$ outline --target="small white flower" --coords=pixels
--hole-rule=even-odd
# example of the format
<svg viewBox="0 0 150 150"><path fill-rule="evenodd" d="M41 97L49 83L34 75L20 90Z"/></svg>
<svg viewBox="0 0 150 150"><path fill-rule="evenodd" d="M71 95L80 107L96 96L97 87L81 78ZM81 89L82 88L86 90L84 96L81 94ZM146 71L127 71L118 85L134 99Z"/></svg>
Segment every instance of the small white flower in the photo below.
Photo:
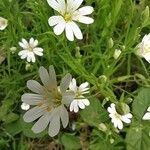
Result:
<svg viewBox="0 0 150 150"><path fill-rule="evenodd" d="M148 112L144 114L143 118L141 119L146 120L150 120L150 105L147 110Z"/></svg>
<svg viewBox="0 0 150 150"><path fill-rule="evenodd" d="M26 41L28 40L22 39L22 42L19 42L19 45L24 49L17 54L22 58L20 59L24 59L26 58L28 62L33 62L34 64L35 60L36 62L35 55L42 56L43 56L43 49L39 47L37 47L38 43L38 40L34 40L33 38L30 38L29 42Z"/></svg>
<svg viewBox="0 0 150 150"><path fill-rule="evenodd" d="M83 109L86 107L84 106L89 106L90 104L89 100L84 97L83 95L89 93L89 89L88 87L89 83L87 82L83 83L78 87L76 83L76 79L75 81L74 77L70 83L69 88L72 92L73 90L75 94L75 99L71 102L70 107L70 111L78 112L79 110L79 108Z"/></svg>
<svg viewBox="0 0 150 150"><path fill-rule="evenodd" d="M121 50L117 49L115 49L114 56L113 54L114 59L118 59L121 53Z"/></svg>
<svg viewBox="0 0 150 150"><path fill-rule="evenodd" d="M83 39L83 36L80 29L76 23L77 22L78 22L86 24L91 24L95 21L93 19L87 16L87 15L91 14L94 10L93 7L89 6L84 6L86 7L79 8L83 1L84 0L66 0L68 1L62 0L47 0L48 4L55 10L59 13L59 15L53 16L49 18L48 22L50 26L54 26L54 33L57 35L61 35L64 30L65 30L66 36L69 41L74 41L74 36L78 39L80 40Z"/></svg>
<svg viewBox="0 0 150 150"><path fill-rule="evenodd" d="M7 26L8 24L8 20L2 17L0 17L0 30L4 30Z"/></svg>
<svg viewBox="0 0 150 150"><path fill-rule="evenodd" d="M25 103L22 103L21 105L21 109L24 110L28 110L30 107L30 105Z"/></svg>
<svg viewBox="0 0 150 150"><path fill-rule="evenodd" d="M150 64L150 34L147 35L146 34L142 40L142 41L137 47L137 49L136 54L141 57L145 58L147 62L148 61Z"/></svg>
<svg viewBox="0 0 150 150"><path fill-rule="evenodd" d="M111 107L107 107L109 108L107 109L110 114L109 115L110 119L111 117L111 121L114 125L114 127L120 129L120 130L123 129L123 122L128 123L128 124L131 123L132 114L130 113L123 115L122 115L118 113L117 112L115 107L116 107L114 103L113 103L109 106Z"/></svg>

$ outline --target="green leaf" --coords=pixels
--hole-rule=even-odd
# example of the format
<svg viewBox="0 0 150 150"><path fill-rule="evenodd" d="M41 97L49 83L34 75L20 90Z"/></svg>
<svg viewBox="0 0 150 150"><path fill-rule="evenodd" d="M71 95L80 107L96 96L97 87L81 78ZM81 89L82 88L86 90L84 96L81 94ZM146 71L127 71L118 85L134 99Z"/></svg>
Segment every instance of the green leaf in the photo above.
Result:
<svg viewBox="0 0 150 150"><path fill-rule="evenodd" d="M68 133L64 133L61 137L61 141L65 148L65 150L77 150L81 148L80 142L79 138Z"/></svg>
<svg viewBox="0 0 150 150"><path fill-rule="evenodd" d="M127 146L127 150L150 150L150 134L149 136L150 132L150 127L147 127L143 129L143 128L138 126L130 129L129 130L127 133L126 140Z"/></svg>
<svg viewBox="0 0 150 150"><path fill-rule="evenodd" d="M10 113L6 115L4 116L6 117L3 117L2 121L5 121L3 122L7 124L13 122L19 119L19 115L14 113Z"/></svg>
<svg viewBox="0 0 150 150"><path fill-rule="evenodd" d="M102 122L103 122L107 121L108 117L107 111L103 108L98 99L93 98L92 100L91 98L90 104L91 105L85 108L87 109L82 110L80 114L81 114L82 119L89 124L89 125L98 127L98 125Z"/></svg>
<svg viewBox="0 0 150 150"><path fill-rule="evenodd" d="M137 96L135 98L132 106L133 110L134 117L135 115L139 121L140 120L141 120L147 109L150 105L150 88L142 88L139 92Z"/></svg>
<svg viewBox="0 0 150 150"><path fill-rule="evenodd" d="M14 136L21 132L22 131L22 127L20 123L20 120L17 120L17 121L6 125L5 128L5 129L10 135Z"/></svg>

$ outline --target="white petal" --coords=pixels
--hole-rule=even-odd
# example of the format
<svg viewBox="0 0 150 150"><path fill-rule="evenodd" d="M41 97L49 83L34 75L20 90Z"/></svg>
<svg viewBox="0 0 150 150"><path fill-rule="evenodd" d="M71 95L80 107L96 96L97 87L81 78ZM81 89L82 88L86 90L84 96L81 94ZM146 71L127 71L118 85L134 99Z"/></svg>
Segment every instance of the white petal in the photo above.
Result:
<svg viewBox="0 0 150 150"><path fill-rule="evenodd" d="M26 46L30 45L29 44L27 40L23 38L22 39L22 43Z"/></svg>
<svg viewBox="0 0 150 150"><path fill-rule="evenodd" d="M126 123L131 123L131 120L129 118L128 119L126 115L122 116L121 115L121 120Z"/></svg>
<svg viewBox="0 0 150 150"><path fill-rule="evenodd" d="M44 109L37 106L29 110L24 114L23 118L25 122L31 122L35 120L41 116L45 113L45 110Z"/></svg>
<svg viewBox="0 0 150 150"><path fill-rule="evenodd" d="M89 100L87 99L83 99L82 102L87 106L91 105L90 104Z"/></svg>
<svg viewBox="0 0 150 150"><path fill-rule="evenodd" d="M27 50L23 50L18 53L19 56L26 55L27 55L28 51Z"/></svg>
<svg viewBox="0 0 150 150"><path fill-rule="evenodd" d="M65 30L66 32L66 36L69 41L74 41L74 36L73 31L71 25L71 23L69 22L67 23L66 24Z"/></svg>
<svg viewBox="0 0 150 150"><path fill-rule="evenodd" d="M78 104L77 100L73 100L70 106L70 111L78 112L79 111Z"/></svg>
<svg viewBox="0 0 150 150"><path fill-rule="evenodd" d="M150 52L148 53L147 53L144 55L143 56L148 62L149 64L150 62Z"/></svg>
<svg viewBox="0 0 150 150"><path fill-rule="evenodd" d="M86 7L83 7L79 9L78 10L81 16L82 15L87 15L91 14L94 10L93 7L89 6L84 6Z"/></svg>
<svg viewBox="0 0 150 150"><path fill-rule="evenodd" d="M60 3L60 0L59 1L59 2L55 0L47 0L47 1L50 6L51 7L55 10L59 12L60 13L65 11L63 10L62 7ZM61 0L63 1L65 0Z"/></svg>
<svg viewBox="0 0 150 150"><path fill-rule="evenodd" d="M150 112L149 112L145 114L142 119L145 120L150 120Z"/></svg>
<svg viewBox="0 0 150 150"><path fill-rule="evenodd" d="M24 48L22 49L27 49L28 48L28 44L25 45L25 44L21 42L17 43L21 46L20 47Z"/></svg>
<svg viewBox="0 0 150 150"><path fill-rule="evenodd" d="M65 28L65 23L66 25L65 20L64 22L58 23L54 28L54 33L57 35L61 35Z"/></svg>
<svg viewBox="0 0 150 150"><path fill-rule="evenodd" d="M71 27L74 34L76 38L80 40L83 39L83 36L80 29L76 23L72 22L70 23L71 25Z"/></svg>
<svg viewBox="0 0 150 150"><path fill-rule="evenodd" d="M86 108L85 107L84 103L80 100L78 100L78 106L82 109Z"/></svg>
<svg viewBox="0 0 150 150"><path fill-rule="evenodd" d="M76 80L74 77L70 83L69 88L69 89L75 92L76 92L77 89Z"/></svg>
<svg viewBox="0 0 150 150"><path fill-rule="evenodd" d="M84 1L82 0L73 0L72 7L73 5L73 11L78 9L82 3Z"/></svg>
<svg viewBox="0 0 150 150"><path fill-rule="evenodd" d="M78 17L78 20L75 20L81 23L88 24L92 24L94 21L95 20L91 18L86 16L82 16Z"/></svg>
<svg viewBox="0 0 150 150"><path fill-rule="evenodd" d="M40 117L40 119L33 125L32 130L34 133L39 133L46 129L46 127L47 127L49 123L51 118L51 114L49 112Z"/></svg>
<svg viewBox="0 0 150 150"><path fill-rule="evenodd" d="M33 46L34 44L34 38L30 38L29 43L29 44Z"/></svg>
<svg viewBox="0 0 150 150"><path fill-rule="evenodd" d="M150 105L147 110L148 111L150 112Z"/></svg>
<svg viewBox="0 0 150 150"><path fill-rule="evenodd" d="M43 56L43 49L41 48L34 48L33 51L36 55L41 56Z"/></svg>
<svg viewBox="0 0 150 150"><path fill-rule="evenodd" d="M87 82L83 83L79 86L80 91L86 91L83 89L88 88L86 87L90 84Z"/></svg>
<svg viewBox="0 0 150 150"><path fill-rule="evenodd" d="M122 121L118 119L118 123L117 121L118 125L118 127L120 130L123 129L123 125Z"/></svg>
<svg viewBox="0 0 150 150"><path fill-rule="evenodd" d="M49 18L48 22L50 26L54 26L60 23L64 22L64 18L61 16L53 16Z"/></svg>

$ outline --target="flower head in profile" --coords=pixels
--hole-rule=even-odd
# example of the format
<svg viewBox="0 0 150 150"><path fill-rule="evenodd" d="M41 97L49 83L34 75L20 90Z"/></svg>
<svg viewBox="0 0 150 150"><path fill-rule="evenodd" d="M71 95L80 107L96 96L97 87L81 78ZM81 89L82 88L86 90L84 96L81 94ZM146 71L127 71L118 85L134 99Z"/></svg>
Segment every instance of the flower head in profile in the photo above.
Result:
<svg viewBox="0 0 150 150"><path fill-rule="evenodd" d="M148 112L145 113L142 119L145 120L150 120L150 105L147 110Z"/></svg>
<svg viewBox="0 0 150 150"><path fill-rule="evenodd" d="M49 73L44 67L40 67L39 72L40 77L43 84L43 85L34 80L30 80L27 82L27 86L30 90L34 92L35 93L25 93L22 97L22 101L27 104L28 104L33 107L24 114L23 118L25 122L32 122L36 120L37 120L35 124L33 125L32 129L34 133L39 133L46 129L48 125L48 132L51 137L55 136L59 133L61 121L64 128L66 128L68 124L69 120L68 112L66 109L65 104L67 107L74 98L74 92L70 91L67 91L68 88L71 80L71 76L72 75L68 74L62 79L59 87L58 88L57 84L55 71L52 65L49 68Z"/></svg>
<svg viewBox="0 0 150 150"><path fill-rule="evenodd" d="M131 123L132 114L130 113L122 115L117 112L116 110L116 106L113 102L108 109L107 109L110 114L109 115L110 119L111 117L111 121L114 125L114 127L120 129L120 130L123 129L123 122L127 123L127 124Z"/></svg>
<svg viewBox="0 0 150 150"><path fill-rule="evenodd" d="M50 17L48 21L49 25L54 27L54 33L57 35L61 35L64 30L65 30L66 36L69 41L74 41L74 36L78 39L80 40L83 39L83 36L80 29L76 23L77 22L79 22L85 24L91 24L95 21L93 19L87 16L88 15L89 15L94 11L92 6L87 6L80 8L79 8L83 1L84 0L66 0L68 1L62 0L47 0L48 4L55 10L60 14Z"/></svg>
<svg viewBox="0 0 150 150"><path fill-rule="evenodd" d="M145 35L142 40L142 41L137 47L137 49L136 54L140 56L141 57L145 58L147 62L148 61L150 64L150 34L146 35Z"/></svg>
<svg viewBox="0 0 150 150"><path fill-rule="evenodd" d="M88 82L83 83L78 87L76 83L76 79L75 81L74 77L70 83L69 88L72 92L73 90L75 94L75 97L73 101L71 102L70 107L70 111L78 112L80 107L82 109L86 108L85 107L85 106L89 106L90 104L89 100L82 95L89 93Z"/></svg>
<svg viewBox="0 0 150 150"><path fill-rule="evenodd" d="M0 17L0 30L4 30L8 25L8 20L2 17Z"/></svg>
<svg viewBox="0 0 150 150"><path fill-rule="evenodd" d="M20 59L27 59L27 62L33 62L33 64L36 60L35 55L42 56L43 56L43 49L39 47L37 47L38 43L38 40L34 40L34 38L30 38L29 43L27 40L23 39L21 40L23 41L19 42L19 45L24 49L22 50L17 54L22 58Z"/></svg>

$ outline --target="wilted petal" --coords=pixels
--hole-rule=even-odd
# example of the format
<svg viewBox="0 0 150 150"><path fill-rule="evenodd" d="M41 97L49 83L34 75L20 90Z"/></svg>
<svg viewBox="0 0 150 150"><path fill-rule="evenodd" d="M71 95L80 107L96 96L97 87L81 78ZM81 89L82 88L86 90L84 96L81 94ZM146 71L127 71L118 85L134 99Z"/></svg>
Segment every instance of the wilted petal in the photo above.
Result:
<svg viewBox="0 0 150 150"><path fill-rule="evenodd" d="M64 106L62 105L60 109L60 115L62 124L64 128L66 128L68 124L69 120L69 117L68 112Z"/></svg>
<svg viewBox="0 0 150 150"><path fill-rule="evenodd" d="M27 80L27 87L32 91L39 94L43 94L44 91L43 86L40 85L37 81L33 80L29 80L28 82Z"/></svg>
<svg viewBox="0 0 150 150"><path fill-rule="evenodd" d="M51 84L49 75L46 69L42 66L41 68L40 66L39 72L40 78L45 87L49 87L48 88L53 85L51 85Z"/></svg>
<svg viewBox="0 0 150 150"><path fill-rule="evenodd" d="M53 116L53 117L50 123L48 132L51 137L52 137L56 136L59 132L60 128L60 117L57 115Z"/></svg>
<svg viewBox="0 0 150 150"><path fill-rule="evenodd" d="M75 96L75 93L72 91L68 91L64 93L62 98L62 102L67 106L70 105L70 104L73 100Z"/></svg>
<svg viewBox="0 0 150 150"><path fill-rule="evenodd" d="M38 94L37 94L26 93L22 95L21 100L25 103L29 104L30 105L37 105L42 102L43 102L43 96Z"/></svg>
<svg viewBox="0 0 150 150"><path fill-rule="evenodd" d="M72 77L69 73L67 74L66 74L64 78L61 80L60 86L60 90L63 94L68 88Z"/></svg>
<svg viewBox="0 0 150 150"><path fill-rule="evenodd" d="M48 125L51 119L51 114L48 112L41 117L40 118L34 125L32 128L32 131L35 133L39 133L46 129L46 128Z"/></svg>
<svg viewBox="0 0 150 150"><path fill-rule="evenodd" d="M37 106L29 110L24 114L23 118L25 122L31 122L35 120L41 116L45 113L45 110L42 108Z"/></svg>

